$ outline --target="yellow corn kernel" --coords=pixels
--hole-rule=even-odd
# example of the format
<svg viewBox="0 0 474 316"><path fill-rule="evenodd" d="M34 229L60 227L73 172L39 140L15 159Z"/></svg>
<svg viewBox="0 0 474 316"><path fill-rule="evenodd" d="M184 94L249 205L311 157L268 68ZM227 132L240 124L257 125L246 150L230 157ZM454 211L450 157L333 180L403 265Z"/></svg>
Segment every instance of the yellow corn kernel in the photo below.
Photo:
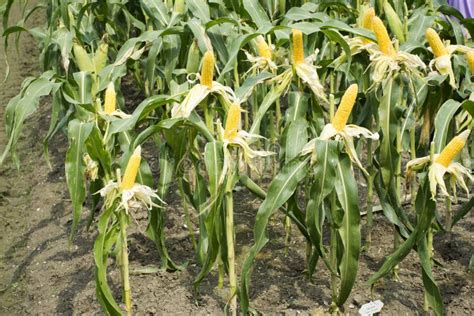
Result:
<svg viewBox="0 0 474 316"><path fill-rule="evenodd" d="M228 140L232 140L237 136L238 130L240 124L241 116L241 109L239 104L232 104L229 109L227 115L226 121L225 123L224 138Z"/></svg>
<svg viewBox="0 0 474 316"><path fill-rule="evenodd" d="M303 36L301 31L297 29L293 29L292 31L293 37L293 60L294 64L300 64L304 62L304 55L303 40Z"/></svg>
<svg viewBox="0 0 474 316"><path fill-rule="evenodd" d="M263 36L259 35L256 39L256 43L259 55L259 56L264 58L271 59L272 55L272 50L268 44L266 42Z"/></svg>
<svg viewBox="0 0 474 316"><path fill-rule="evenodd" d="M471 75L474 75L474 51L468 51L466 55L467 62L471 72Z"/></svg>
<svg viewBox="0 0 474 316"><path fill-rule="evenodd" d="M426 38L434 54L436 58L444 56L449 54L441 39L435 30L429 27L426 31Z"/></svg>
<svg viewBox="0 0 474 316"><path fill-rule="evenodd" d="M362 27L367 30L372 31L372 19L375 15L375 11L374 8L368 8L364 13L362 20ZM370 39L362 38L362 41L366 44L370 43L372 41L368 40Z"/></svg>
<svg viewBox="0 0 474 316"><path fill-rule="evenodd" d="M387 30L381 19L376 16L372 18L372 29L375 35L381 52L388 56L394 56L395 54L395 50L392 43L387 31Z"/></svg>
<svg viewBox="0 0 474 316"><path fill-rule="evenodd" d="M459 154L465 145L468 137L470 133L470 130L466 130L457 136L454 137L442 151L437 158L435 162L440 164L447 168L458 154Z"/></svg>
<svg viewBox="0 0 474 316"><path fill-rule="evenodd" d="M364 13L364 15L362 21L362 26L363 28L368 30L372 30L372 18L375 17L375 12L374 8L368 8Z"/></svg>
<svg viewBox="0 0 474 316"><path fill-rule="evenodd" d="M120 187L122 190L126 190L131 188L134 186L137 174L139 170L141 161L141 148L142 147L138 146L133 153L130 158L127 165Z"/></svg>
<svg viewBox="0 0 474 316"><path fill-rule="evenodd" d="M203 60L201 72L201 76L200 80L201 84L206 86L210 88L212 87L213 78L215 62L215 58L213 52L207 50L203 57Z"/></svg>
<svg viewBox="0 0 474 316"><path fill-rule="evenodd" d="M108 84L105 94L104 109L105 113L110 115L111 114L116 110L116 94L113 81Z"/></svg>
<svg viewBox="0 0 474 316"><path fill-rule="evenodd" d="M346 124L356 100L358 91L358 84L352 84L346 91L341 99L341 101L337 111L332 121L333 126L337 131L341 131L346 125Z"/></svg>

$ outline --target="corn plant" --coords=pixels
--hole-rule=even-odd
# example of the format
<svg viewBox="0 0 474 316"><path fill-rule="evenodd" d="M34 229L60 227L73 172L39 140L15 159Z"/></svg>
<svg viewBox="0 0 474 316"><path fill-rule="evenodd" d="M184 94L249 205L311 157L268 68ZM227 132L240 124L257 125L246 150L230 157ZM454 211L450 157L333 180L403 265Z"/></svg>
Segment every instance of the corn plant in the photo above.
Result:
<svg viewBox="0 0 474 316"><path fill-rule="evenodd" d="M292 226L297 228L306 240L306 266L310 280L320 259L331 274L331 313L341 312L356 280L361 251L370 251L376 199L387 220L393 225L394 250L366 284L373 287L387 274L397 275L398 265L413 249L419 254L425 297L424 309L443 315L441 292L433 276L433 234L449 230L472 209L473 199L468 199L457 213L452 212L459 185L469 197L474 146L471 135L474 110L474 47L465 34L474 35L471 22L454 9L435 0L315 1L248 0L238 1L167 0L117 1L49 1L24 11L24 18L12 26L8 16L14 1L9 0L2 6L5 42L22 32L29 32L40 44L43 73L36 78L26 78L18 95L7 104L5 125L9 141L0 158L1 166L9 155L19 168L16 148L25 120L38 109L40 97L52 95L50 125L43 144L47 162L49 141L58 133L65 132L69 138L65 162L66 180L72 203L71 241L79 229L84 202L91 200L87 228L96 227L97 235L93 250L96 269L97 297L107 315L131 314L133 286L129 279L127 230L136 212L148 212L147 234L157 248L161 267L170 272L186 268L167 250L165 229L167 198L171 187L177 189L189 235L200 270L193 283L197 292L202 281L216 269L218 287L229 286L225 310L231 314L252 312L250 297L252 265L269 240L267 230L271 216L281 211L286 234L285 244L288 249ZM234 190L239 185L263 200L255 216L254 242L241 267L236 264L235 255ZM121 271L124 312L108 286L107 273L113 257ZM27 30L25 22L33 11L42 9L47 13L46 26ZM156 155L158 173L154 173L142 153ZM366 205L358 205L361 189L360 183L367 187ZM363 208L366 212L366 236L361 236ZM445 205L446 214L439 214L437 203ZM139 98L130 96L129 81ZM270 184L260 180L265 174L271 178ZM326 233L331 237L327 244L322 239Z"/></svg>

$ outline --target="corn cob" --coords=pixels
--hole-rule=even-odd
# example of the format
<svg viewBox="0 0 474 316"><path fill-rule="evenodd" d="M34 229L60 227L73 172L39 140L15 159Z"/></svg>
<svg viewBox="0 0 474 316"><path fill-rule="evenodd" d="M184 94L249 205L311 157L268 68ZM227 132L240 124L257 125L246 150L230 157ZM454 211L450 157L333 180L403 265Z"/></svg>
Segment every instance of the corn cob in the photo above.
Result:
<svg viewBox="0 0 474 316"><path fill-rule="evenodd" d="M75 59L78 67L80 71L82 71L95 72L95 68L93 62L91 58L84 48L79 44L74 42L73 45L73 50Z"/></svg>
<svg viewBox="0 0 474 316"><path fill-rule="evenodd" d="M363 28L371 31L372 29L372 18L375 17L375 12L374 8L368 8L364 13L364 15L362 19L362 26Z"/></svg>
<svg viewBox="0 0 474 316"><path fill-rule="evenodd" d="M375 15L375 11L374 8L368 8L364 13L362 20L362 27L367 30L372 31L372 19ZM371 42L371 40L364 38L362 38L362 41L366 44L372 43Z"/></svg>
<svg viewBox="0 0 474 316"><path fill-rule="evenodd" d="M263 36L259 35L256 39L256 43L259 55L259 56L264 58L271 59L272 55L272 51L270 47L266 42Z"/></svg>
<svg viewBox="0 0 474 316"><path fill-rule="evenodd" d="M471 72L471 75L474 75L474 51L470 51L466 53L466 56L467 62Z"/></svg>
<svg viewBox="0 0 474 316"><path fill-rule="evenodd" d="M206 51L206 52L203 57L203 62L201 72L201 76L200 80L201 84L206 86L210 88L212 87L214 68L215 63L215 59L214 54L210 51Z"/></svg>
<svg viewBox="0 0 474 316"><path fill-rule="evenodd" d="M226 120L224 134L224 138L227 140L233 140L237 135L238 129L240 124L241 116L241 109L239 104L232 104L229 109Z"/></svg>
<svg viewBox="0 0 474 316"><path fill-rule="evenodd" d="M133 153L128 162L120 187L122 190L126 190L132 188L135 183L136 177L140 167L141 159L141 148L142 147L138 146Z"/></svg>
<svg viewBox="0 0 474 316"><path fill-rule="evenodd" d="M179 14L183 14L185 11L185 0L176 0L174 4L174 12L175 12Z"/></svg>
<svg viewBox="0 0 474 316"><path fill-rule="evenodd" d="M466 130L457 136L454 137L442 151L438 157L437 156L436 162L442 165L447 168L458 154L459 154L465 145L468 137L470 133L470 130Z"/></svg>
<svg viewBox="0 0 474 316"><path fill-rule="evenodd" d="M436 31L429 27L426 31L426 38L432 50L436 58L448 55L448 52L442 41Z"/></svg>
<svg viewBox="0 0 474 316"><path fill-rule="evenodd" d="M199 69L199 64L200 52L197 41L195 39L189 48L187 62L186 66L186 70L188 74L191 73L197 73Z"/></svg>
<svg viewBox="0 0 474 316"><path fill-rule="evenodd" d="M105 94L104 109L105 113L110 115L111 114L116 110L116 94L113 81L108 84Z"/></svg>
<svg viewBox="0 0 474 316"><path fill-rule="evenodd" d="M95 53L93 61L94 61L95 67L95 72L98 73L106 66L108 57L108 44L106 43L101 43Z"/></svg>
<svg viewBox="0 0 474 316"><path fill-rule="evenodd" d="M385 15L387 19L388 24L391 30L399 41L400 43L404 43L406 40L404 31L404 27L398 15L388 1L385 1L384 6Z"/></svg>
<svg viewBox="0 0 474 316"><path fill-rule="evenodd" d="M341 131L346 125L348 119L351 113L353 107L355 103L358 91L358 84L352 84L346 91L343 96L337 111L332 121L333 126L337 131Z"/></svg>
<svg viewBox="0 0 474 316"><path fill-rule="evenodd" d="M294 64L300 64L304 62L304 55L303 40L303 36L301 31L297 29L293 29L292 31L293 37L293 60Z"/></svg>
<svg viewBox="0 0 474 316"><path fill-rule="evenodd" d="M381 52L386 55L389 56L394 56L395 54L395 50L392 43L387 31L381 19L377 17L373 17L372 20L372 29L375 34Z"/></svg>

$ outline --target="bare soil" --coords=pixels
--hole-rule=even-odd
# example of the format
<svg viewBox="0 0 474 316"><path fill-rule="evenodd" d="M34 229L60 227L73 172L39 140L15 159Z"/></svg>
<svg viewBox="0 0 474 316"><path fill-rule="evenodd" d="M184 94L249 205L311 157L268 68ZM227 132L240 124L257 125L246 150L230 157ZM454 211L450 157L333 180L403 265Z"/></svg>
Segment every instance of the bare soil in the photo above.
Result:
<svg viewBox="0 0 474 316"><path fill-rule="evenodd" d="M73 244L68 243L71 213L71 206L66 187L63 161L68 141L63 134L58 135L51 145L51 170L42 156L42 140L48 128L49 102L45 99L36 115L29 119L18 148L22 164L18 172L9 162L0 169L0 315L88 315L103 314L95 297L94 265L91 252L95 233L94 227L89 231L85 230L85 215ZM223 314L226 289L216 289L217 277L215 270L203 283L199 294L193 293L192 282L199 270L193 255L193 247L184 224L184 215L176 193L172 192L167 209L166 234L170 254L175 261L188 264L184 271L172 273L160 270L144 274L143 268L157 267L159 259L153 244L142 235L146 224L145 214L137 214L137 222L130 230L130 257L132 294L134 302L134 313L138 315L191 314L196 315ZM319 264L312 283L305 274L305 241L294 226L287 255L284 243L283 214L278 214L272 219L269 231L271 241L259 256L252 275L251 293L252 307L264 314L308 314L319 315L327 312L330 304L329 274L323 264ZM416 253L412 252L400 265L399 282L386 277L377 287L372 295L365 282L380 266L392 249L393 235L391 225L380 215L376 215L373 236L373 244L369 251L362 255L357 283L345 306L344 313L356 315L359 307L371 299L381 299L385 304L382 315L404 315L423 314L423 289L420 275L421 269ZM447 313L451 315L474 315L473 290L473 275L466 270L473 251L474 219L472 213L455 226L452 235L435 236L435 257L442 265L434 268L434 274L441 288ZM18 52L10 48L11 75L0 90L0 117L4 112L4 106L17 92L24 77L39 74L38 53L31 36L22 36ZM261 201L246 193L238 192L236 196L237 263L241 264L252 242L254 218ZM116 299L120 300L120 281L118 272L112 264L110 275ZM0 123L0 150L6 145L4 125ZM43 21L41 12L33 17L32 24L37 25ZM0 74L6 73L3 55L0 64Z"/></svg>

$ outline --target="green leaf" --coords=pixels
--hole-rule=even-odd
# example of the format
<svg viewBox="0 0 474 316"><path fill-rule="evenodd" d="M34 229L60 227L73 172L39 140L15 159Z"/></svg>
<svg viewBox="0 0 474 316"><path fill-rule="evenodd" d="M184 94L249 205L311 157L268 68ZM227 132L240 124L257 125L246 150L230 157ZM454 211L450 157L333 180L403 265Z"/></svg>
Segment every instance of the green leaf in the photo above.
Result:
<svg viewBox="0 0 474 316"><path fill-rule="evenodd" d="M258 0L243 0L243 4L244 8L246 11L251 17L253 21L257 26L259 28L265 27L266 26L271 25L271 23L263 8L260 4Z"/></svg>
<svg viewBox="0 0 474 316"><path fill-rule="evenodd" d="M436 18L434 15L428 15L427 9L423 9L419 10L415 10L413 14L410 17L408 21L408 33L407 40L412 43L415 43L415 45L419 45L419 43L424 41L426 29L432 25L433 25Z"/></svg>
<svg viewBox="0 0 474 316"><path fill-rule="evenodd" d="M229 52L229 57L226 64L224 68L221 72L217 81L221 82L223 79L225 74L230 71L234 69L238 53L240 52L242 47L244 46L253 39L257 37L259 34L257 33L253 33L255 34L244 34L239 36L234 40L230 43Z"/></svg>
<svg viewBox="0 0 474 316"><path fill-rule="evenodd" d="M273 86L269 92L265 96L258 109L257 113L254 118L252 125L249 131L250 134L260 134L260 125L263 118L270 107L285 91L288 86L290 78L292 77L288 76L290 77L284 79L280 84Z"/></svg>
<svg viewBox="0 0 474 316"><path fill-rule="evenodd" d="M415 206L417 213L417 224L409 236L392 254L388 256L379 270L374 275L369 278L368 282L369 286L373 284L388 273L406 257L420 239L424 237L431 224L431 223L435 216L435 203L431 198L431 194L429 188L429 181L426 179L421 185L417 195Z"/></svg>
<svg viewBox="0 0 474 316"><path fill-rule="evenodd" d="M339 20L330 19L332 20L325 21L320 27L324 29L328 28L346 32L355 35L364 37L373 41L377 41L373 33L367 30L361 28L357 28L349 25Z"/></svg>
<svg viewBox="0 0 474 316"><path fill-rule="evenodd" d="M187 25L191 30L197 40L198 45L200 49L203 54L207 51L213 51L213 49L211 41L204 28L201 24L198 19L194 18L193 19L187 22Z"/></svg>
<svg viewBox="0 0 474 316"><path fill-rule="evenodd" d="M85 151L85 143L91 132L93 127L93 123L85 123L78 120L72 120L68 126L68 137L70 145L66 154L65 169L66 179L73 207L73 219L70 236L70 240L74 237L82 210L82 205L85 199L86 189L86 179L84 174L85 168L83 160L83 156Z"/></svg>
<svg viewBox="0 0 474 316"><path fill-rule="evenodd" d="M209 206L210 210L206 216L205 221L206 230L208 238L208 246L204 261L200 271L194 282L195 289L197 288L204 278L204 277L208 275L215 263L220 250L225 250L225 240L224 243L221 236L224 235L223 226L223 220L222 216L223 212L221 202L225 189L225 185L222 185L219 181L223 170L224 154L223 142L211 142L206 144L204 156L207 172L209 176L209 185L208 185L210 193L209 202ZM222 249L220 245L224 245ZM221 256L225 256L222 252Z"/></svg>
<svg viewBox="0 0 474 316"><path fill-rule="evenodd" d="M151 19L158 23L162 28L163 28L169 25L170 19L167 8L163 2L164 1L158 0L140 0L141 6L141 7Z"/></svg>
<svg viewBox="0 0 474 316"><path fill-rule="evenodd" d="M417 245L417 249L421 264L422 268L422 277L424 288L425 299L428 304L438 316L444 315L443 300L440 291L432 274L432 265L431 260L428 249L427 240L425 236L418 241Z"/></svg>
<svg viewBox="0 0 474 316"><path fill-rule="evenodd" d="M241 306L243 315L248 312L248 293L250 277L250 271L256 256L261 249L265 246L268 241L266 230L270 216L286 202L294 193L298 185L304 178L308 172L310 158L306 157L302 158L298 157L285 165L272 181L269 188L267 196L261 205L257 213L254 229L254 245L251 247L243 265L241 276Z"/></svg>
<svg viewBox="0 0 474 316"><path fill-rule="evenodd" d="M400 87L394 79L392 79L387 81L383 87L383 95L380 101L379 110L380 128L382 132L381 143L379 149L379 159L384 186L388 188L393 184L395 174L394 170L396 170L399 157L396 145L396 137L399 121L394 113L395 106L399 100L401 91Z"/></svg>
<svg viewBox="0 0 474 316"><path fill-rule="evenodd" d="M334 189L336 178L336 168L339 157L338 142L334 141L330 141L316 140L315 146L316 154L316 161L314 165L314 179L306 209L306 224L311 240L312 245L314 246L317 253L324 261L327 267L335 273L335 267L333 268L327 259L327 255L323 245L323 234L322 230L325 217L324 204L324 200ZM309 266L309 274L311 278L314 271L316 261Z"/></svg>
<svg viewBox="0 0 474 316"><path fill-rule="evenodd" d="M113 227L109 229L108 224L109 226L110 218L113 213L113 207L110 207L103 212L99 218L98 225L98 234L94 243L94 259L96 267L96 290L97 296L101 305L107 313L109 315L118 316L122 315L122 311L115 301L107 280L107 264L110 248L106 245L115 243L119 230Z"/></svg>
<svg viewBox="0 0 474 316"><path fill-rule="evenodd" d="M400 206L398 201L393 198L392 190L387 192L386 188L384 187L381 173L378 173L375 178L374 181L375 188L381 204L384 215L391 223L398 227L401 235L406 238L409 236L408 229L412 230L412 226L407 218L406 214Z"/></svg>
<svg viewBox="0 0 474 316"><path fill-rule="evenodd" d="M294 201L290 200L288 209L283 206L282 205L281 209L285 214L285 215L289 216L291 220L295 223L302 234L308 241L310 237L304 223L304 215L297 207L296 203L290 203ZM246 175L240 175L239 182L246 187L249 191L262 200L266 198L267 194L263 189Z"/></svg>
<svg viewBox="0 0 474 316"><path fill-rule="evenodd" d="M24 80L20 93L15 97L11 99L7 105L5 113L5 130L8 138L8 142L0 159L0 166L2 165L8 153L10 153L15 164L19 169L19 160L16 154L16 146L22 130L25 120L37 110L40 98L49 94L59 88L60 84L54 83L53 71L47 71L38 78L35 79L30 77Z"/></svg>
<svg viewBox="0 0 474 316"><path fill-rule="evenodd" d="M125 118L112 121L110 127L109 131L109 135L131 130L142 120L148 117L149 114L157 108L176 100L168 96L162 95L156 95L158 96L153 96L146 99L139 104L130 117Z"/></svg>
<svg viewBox="0 0 474 316"><path fill-rule="evenodd" d="M462 104L452 99L445 101L438 111L435 118L435 131L433 139L436 153L440 153L446 144L446 140L450 124L451 121L454 115L458 110Z"/></svg>
<svg viewBox="0 0 474 316"><path fill-rule="evenodd" d="M254 88L259 84L272 77L272 74L269 73L264 71L254 76L249 76L237 90L235 91L236 95L242 103L244 102L250 97L253 92Z"/></svg>
<svg viewBox="0 0 474 316"><path fill-rule="evenodd" d="M73 76L79 88L78 93L79 100L76 100L78 104L91 104L92 102L92 93L91 95L92 87L92 77L90 72L86 72L82 71L81 72L77 72L73 74Z"/></svg>
<svg viewBox="0 0 474 316"><path fill-rule="evenodd" d="M288 110L285 115L286 120L290 122L295 121L298 119L306 118L306 114L307 108L309 103L310 95L297 91L291 91L288 95L288 101L289 105Z"/></svg>
<svg viewBox="0 0 474 316"><path fill-rule="evenodd" d="M87 139L86 144L87 148L87 152L93 160L99 162L102 169L106 175L112 175L113 172L112 167L112 158L110 153L104 145L102 135L98 127L94 126L91 131L89 136Z"/></svg>
<svg viewBox="0 0 474 316"><path fill-rule="evenodd" d="M360 229L360 214L358 204L358 192L357 183L353 174L350 158L346 155L339 157L337 167L335 187L339 201L344 212L342 224L338 230L343 244L342 257L339 267L341 279L339 295L337 299L337 305L342 306L350 294L357 275L361 242Z"/></svg>
<svg viewBox="0 0 474 316"><path fill-rule="evenodd" d="M470 117L474 117L474 101L467 100L462 103L463 108L472 116Z"/></svg>
<svg viewBox="0 0 474 316"><path fill-rule="evenodd" d="M293 21L297 21L310 19L314 19L318 20L322 22L323 20L327 19L327 15L322 12L311 12L308 10L302 7L292 7L285 15L286 18Z"/></svg>
<svg viewBox="0 0 474 316"><path fill-rule="evenodd" d="M73 37L73 33L69 31L66 27L60 27L53 33L52 40L56 45L58 45L61 52L62 62L63 66L66 71L67 72L69 64L69 56L72 49Z"/></svg>
<svg viewBox="0 0 474 316"><path fill-rule="evenodd" d="M338 44L342 47L345 55L347 67L346 72L349 73L351 69L352 55L350 48L346 41L342 36L337 30L328 29L324 29L320 31L323 32L329 40Z"/></svg>
<svg viewBox="0 0 474 316"><path fill-rule="evenodd" d="M168 253L165 236L165 211L166 213L165 205L161 205L161 207L154 207L150 212L148 225L146 233L149 238L154 241L161 259L161 268L174 271L182 268L173 262ZM173 182L174 171L175 167L175 161L171 155L169 147L165 144L162 144L160 151L160 158L159 162L160 166L160 175L158 184L157 193L161 199L165 201L169 188Z"/></svg>
<svg viewBox="0 0 474 316"><path fill-rule="evenodd" d="M206 23L210 21L210 12L209 7L207 1L201 0L187 0L188 9L191 13L202 21L202 23Z"/></svg>
<svg viewBox="0 0 474 316"><path fill-rule="evenodd" d="M453 221L452 225L454 225L460 220L467 214L474 209L474 197L471 197L469 201L468 201L464 204L461 207L456 213L453 217Z"/></svg>
<svg viewBox="0 0 474 316"><path fill-rule="evenodd" d="M288 162L292 160L293 158L297 157L307 142L308 138L308 124L305 118L301 118L294 121L290 122L288 129L285 136L286 140L285 145L285 161Z"/></svg>
<svg viewBox="0 0 474 316"><path fill-rule="evenodd" d="M49 166L50 166L49 155L49 142L55 134L67 124L69 118L73 112L73 108L70 106L65 114L60 112L64 111L63 106L64 108L63 100L61 96L61 90L57 90L57 91L53 93L52 103L51 110L50 123L48 131L46 136L43 142L43 149L44 155ZM59 120L60 114L63 115L60 121Z"/></svg>

